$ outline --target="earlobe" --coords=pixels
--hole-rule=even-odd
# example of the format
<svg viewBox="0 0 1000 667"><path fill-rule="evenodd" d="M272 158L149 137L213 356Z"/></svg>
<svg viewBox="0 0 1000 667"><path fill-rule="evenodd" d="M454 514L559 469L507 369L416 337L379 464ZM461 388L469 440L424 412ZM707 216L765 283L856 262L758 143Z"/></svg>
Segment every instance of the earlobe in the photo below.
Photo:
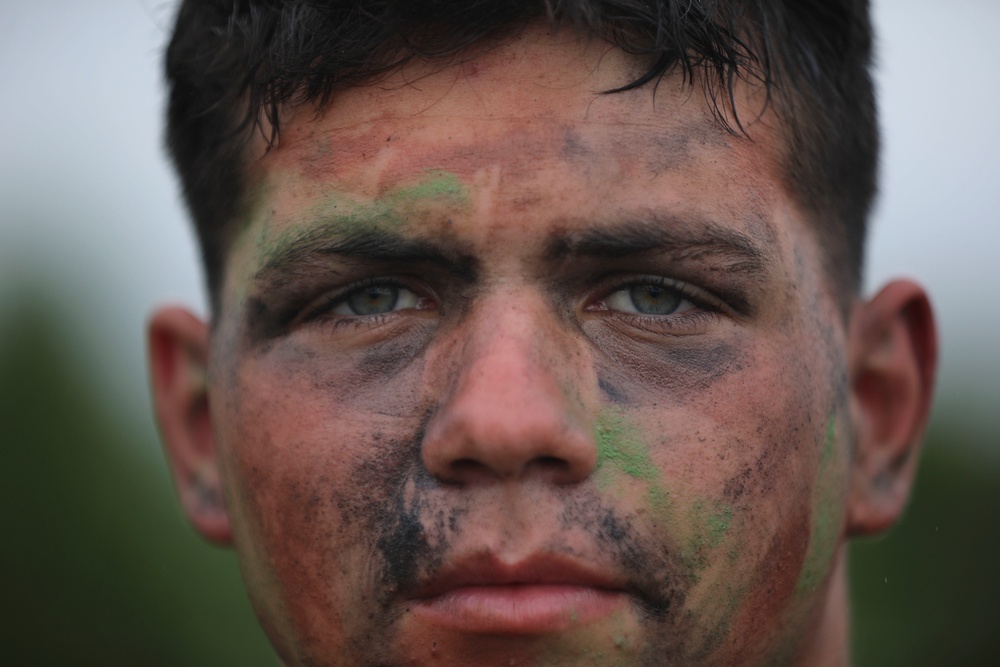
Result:
<svg viewBox="0 0 1000 667"><path fill-rule="evenodd" d="M184 510L190 521L204 538L220 544L230 544L232 540L229 516L224 503L209 409L207 374L209 347L208 328L205 323L187 311L179 308L163 308L154 313L148 325L148 338L151 379L155 413L173 475L174 482Z"/></svg>
<svg viewBox="0 0 1000 667"><path fill-rule="evenodd" d="M849 345L852 417L855 431L850 498L848 510L848 532L853 535L868 535L880 532L891 526L905 508L916 472L921 441L929 414L936 366L937 344L933 314L926 294L922 288L910 281L894 281L868 302L857 305L852 314Z"/></svg>

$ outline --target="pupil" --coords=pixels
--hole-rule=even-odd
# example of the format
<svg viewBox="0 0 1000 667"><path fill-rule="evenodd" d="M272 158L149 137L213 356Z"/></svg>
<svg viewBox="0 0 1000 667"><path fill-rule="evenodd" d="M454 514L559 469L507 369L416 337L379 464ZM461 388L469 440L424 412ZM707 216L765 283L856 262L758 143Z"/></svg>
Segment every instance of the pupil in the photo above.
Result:
<svg viewBox="0 0 1000 667"><path fill-rule="evenodd" d="M349 306L352 312L357 315L369 315L386 313L393 310L398 300L399 289L391 286L370 286L352 293L347 300Z"/></svg>
<svg viewBox="0 0 1000 667"><path fill-rule="evenodd" d="M677 309L681 301L680 295L675 291L659 285L645 284L630 287L630 298L637 311L644 314L661 315L670 314Z"/></svg>

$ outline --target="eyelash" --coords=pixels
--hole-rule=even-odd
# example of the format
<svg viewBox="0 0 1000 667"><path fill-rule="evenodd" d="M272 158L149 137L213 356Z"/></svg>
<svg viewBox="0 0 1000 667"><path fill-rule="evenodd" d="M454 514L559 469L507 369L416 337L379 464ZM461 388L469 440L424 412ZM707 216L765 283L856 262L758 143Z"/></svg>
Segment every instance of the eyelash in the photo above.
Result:
<svg viewBox="0 0 1000 667"><path fill-rule="evenodd" d="M615 278L600 289L598 298L590 300L583 310L614 318L652 333L684 333L708 324L719 317L726 307L721 300L689 284L661 276L643 275ZM327 296L305 310L299 321L305 324L317 324L335 329L347 326L373 328L380 327L403 311L392 311L367 315L336 315L331 312L344 302L351 294L369 287L389 287L411 291L423 300L433 300L426 296L426 290L416 289L409 282L392 276L365 279L346 286ZM643 285L655 285L673 291L696 308L694 312L659 315L626 312L609 308L605 303L614 293ZM603 307L592 307L599 303Z"/></svg>
<svg viewBox="0 0 1000 667"><path fill-rule="evenodd" d="M366 279L348 285L327 296L322 297L320 301L312 306L307 308L299 320L304 323L316 323L336 329L345 326L367 327L374 328L382 325L401 311L393 311L368 315L336 315L331 312L340 305L344 303L351 294L363 289L373 287L388 287L407 290L412 292L422 299L428 299L424 295L424 291L411 288L407 282L390 276Z"/></svg>
<svg viewBox="0 0 1000 667"><path fill-rule="evenodd" d="M718 318L726 309L722 301L708 293L689 284L660 276L648 275L615 278L600 291L601 296L590 302L603 304L603 308L584 308L592 312L599 312L655 333L680 333L711 322ZM675 292L684 300L692 304L698 310L688 313L657 315L625 312L608 308L605 302L617 292L643 285L655 285Z"/></svg>

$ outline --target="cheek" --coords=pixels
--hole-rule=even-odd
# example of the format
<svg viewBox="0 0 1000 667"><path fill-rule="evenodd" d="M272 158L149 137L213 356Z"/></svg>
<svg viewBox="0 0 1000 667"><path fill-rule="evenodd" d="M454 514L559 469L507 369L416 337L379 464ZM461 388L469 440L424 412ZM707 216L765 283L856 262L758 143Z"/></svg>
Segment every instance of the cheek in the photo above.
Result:
<svg viewBox="0 0 1000 667"><path fill-rule="evenodd" d="M283 342L259 357L247 359L236 374L237 390L215 422L224 426L218 435L223 454L227 492L241 564L257 613L283 656L298 656L296 647L307 646L319 653L337 654L370 637L375 627L391 625L392 619L381 614L397 579L416 568L402 559L422 537L419 524L407 520L404 485L418 474L422 421L417 390L422 369L415 359L420 342L404 340L391 346L369 348L364 354L348 355ZM352 609L375 607L372 617L357 616Z"/></svg>
<svg viewBox="0 0 1000 667"><path fill-rule="evenodd" d="M646 414L644 431L657 434L652 451L670 494L670 515L663 523L671 525L692 580L686 607L699 621L701 645L693 647L696 654L727 654L739 662L741 654L752 653L770 628L797 603L797 587L810 545L813 500L812 489L824 429L822 424L831 406L828 390L817 384L816 374L765 348L741 347L738 355L709 368L680 401L659 387L662 403L636 407L637 414ZM641 397L643 389L626 392Z"/></svg>
<svg viewBox="0 0 1000 667"><path fill-rule="evenodd" d="M227 489L241 563L259 617L286 662L309 663L298 647L307 646L318 655L371 655L371 645L388 645L397 621L388 601L447 551L461 519L462 504L441 501L420 462L420 444L430 403L426 400L425 333L417 329L382 345L367 346L359 353L340 353L310 341L282 340L261 356L247 357L232 376L237 389L227 404L212 407L225 462ZM812 489L832 399L821 373L798 364L792 343L768 346L735 339L707 350L630 350L625 344L604 348L595 365L603 398L639 426L648 449L649 474L626 467L611 476L611 487L595 476L593 494L566 505L559 518L567 534L578 531L633 569L651 568L644 588L658 592L653 606L673 610L663 631L676 639L680 626L685 627L682 652L690 656L729 655L735 663L756 650L794 603L815 522ZM637 479L643 483L639 494L620 493Z"/></svg>

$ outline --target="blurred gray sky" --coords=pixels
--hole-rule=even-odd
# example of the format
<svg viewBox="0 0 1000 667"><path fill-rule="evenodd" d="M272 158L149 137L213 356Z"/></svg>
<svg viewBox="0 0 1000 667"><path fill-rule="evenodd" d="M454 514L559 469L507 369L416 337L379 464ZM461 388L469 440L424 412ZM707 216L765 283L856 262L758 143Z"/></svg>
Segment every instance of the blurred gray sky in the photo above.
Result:
<svg viewBox="0 0 1000 667"><path fill-rule="evenodd" d="M8 324L3 309L31 282L43 282L59 299L94 376L112 382L121 405L148 422L143 323L153 304L175 300L205 311L193 239L160 147L162 97L160 57L175 3L156 0L1 0L0 11L0 127L5 137L0 148L0 336ZM1000 54L994 44L1000 29L1000 3L995 0L873 0L879 39L878 74L884 137L882 194L876 215L868 263L868 291L898 274L918 277L930 290L940 318L942 339L941 403L958 408L986 434L1000 432L1000 351L1000 281L994 272L1000 264L1000 187L1000 73ZM982 447L1000 464L1000 444L984 437Z"/></svg>

